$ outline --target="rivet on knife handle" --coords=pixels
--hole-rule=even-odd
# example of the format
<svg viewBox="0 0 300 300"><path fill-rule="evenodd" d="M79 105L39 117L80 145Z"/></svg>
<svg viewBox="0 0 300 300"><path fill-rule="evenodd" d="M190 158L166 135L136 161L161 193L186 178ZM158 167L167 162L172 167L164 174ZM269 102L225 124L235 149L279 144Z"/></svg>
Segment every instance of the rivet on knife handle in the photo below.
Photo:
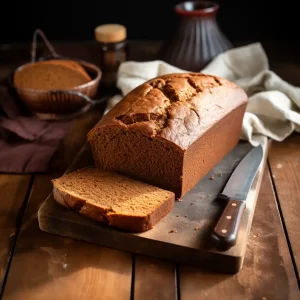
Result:
<svg viewBox="0 0 300 300"><path fill-rule="evenodd" d="M226 250L235 245L236 243L241 217L246 205L246 201L235 200L229 199L225 208L221 216L212 233L212 239L217 248L222 250Z"/></svg>

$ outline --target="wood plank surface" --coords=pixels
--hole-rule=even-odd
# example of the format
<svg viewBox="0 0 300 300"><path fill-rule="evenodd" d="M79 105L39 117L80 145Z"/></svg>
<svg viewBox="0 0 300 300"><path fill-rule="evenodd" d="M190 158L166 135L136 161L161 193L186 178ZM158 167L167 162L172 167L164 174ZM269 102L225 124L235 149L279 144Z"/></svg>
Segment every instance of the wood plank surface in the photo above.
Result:
<svg viewBox="0 0 300 300"><path fill-rule="evenodd" d="M300 239L299 235L300 213L300 134L295 133L284 141L280 143L275 142L269 156L269 160L271 171L275 185L283 217L283 221L286 228L292 252L296 265L299 281L300 267Z"/></svg>
<svg viewBox="0 0 300 300"><path fill-rule="evenodd" d="M2 286L5 275L8 265L12 247L14 241L16 237L17 226L20 220L19 221L20 212L26 198L27 193L30 183L31 175L4 174L0 174L0 191L1 195L0 200L1 203L0 208L0 293L1 295Z"/></svg>
<svg viewBox="0 0 300 300"><path fill-rule="evenodd" d="M74 120L70 129L52 163L53 173L35 176L31 193L12 261L4 291L3 299L52 299L130 299L132 260L131 254L76 241L66 238L46 234L39 229L37 219L37 210L52 189L51 179L62 174L72 161L86 140L86 133L99 119L101 115L101 110L94 110Z"/></svg>
<svg viewBox="0 0 300 300"><path fill-rule="evenodd" d="M294 270L278 212L274 193L268 168L266 169L264 175L261 189L258 200L243 268L239 273L231 276L206 272L190 267L181 266L179 278L180 282L181 300L201 299L214 300L238 300L242 299L253 300L251 299L293 300L300 299L300 295Z"/></svg>
<svg viewBox="0 0 300 300"><path fill-rule="evenodd" d="M134 286L134 300L173 300L177 299L176 275L176 271L175 264L169 263L165 261L160 260L144 256L137 255L135 261Z"/></svg>
<svg viewBox="0 0 300 300"><path fill-rule="evenodd" d="M130 299L131 256L124 252L104 248L44 233L39 230L36 217L39 206L51 189L50 179L61 174L72 160L84 142L85 136L77 131L86 131L97 118L90 114L84 121L74 123L73 130L69 133L52 165L52 173L47 175L39 175L35 177L34 183L21 232L17 244L3 299L126 299ZM285 239L282 231L268 172L263 180L243 269L239 274L231 276L214 274L191 268L180 267L180 279L181 299L266 299L300 299L294 274ZM137 299L174 299L175 277L172 264L143 257L137 257L135 264L135 277L134 294ZM13 242L8 238L15 233L9 230L2 236L2 228L14 228L15 221L22 203L22 196L31 179L15 178L11 180L0 179L1 200L4 190L10 201L5 201L5 210L2 215L3 203L0 212L0 250ZM295 59L299 60L298 50L285 44L275 48L272 44L264 45L269 57L283 61L283 65L277 65L276 71L280 75L284 73L293 84L299 84L299 72L293 73ZM298 220L299 204L293 211L289 208L289 197L296 199L293 189L289 184L287 174L281 175L282 169L278 168L277 184L281 185L280 204L286 207L283 213L285 220L289 220L292 211L292 220L286 224L289 235L294 233L293 245L297 245L296 235L298 228L291 232ZM18 67L17 60L28 61L30 52L30 44L16 46L5 45L0 47L0 77L7 75L13 66ZM61 43L56 49L59 53L96 62L98 53L94 45L88 47L86 43L70 44ZM137 60L152 60L158 47L154 44L148 47L148 42L133 45L131 58ZM278 154L287 156L291 153L285 147L283 142L279 151L269 160L273 171ZM3 271L2 258L8 257L0 254L0 275ZM285 68L287 60L293 61L290 68ZM292 143L293 153L296 158L295 144ZM294 171L292 160L287 165ZM296 55L286 55L290 51ZM163 291L157 291L156 286Z"/></svg>
<svg viewBox="0 0 300 300"><path fill-rule="evenodd" d="M180 201L176 201L173 210L150 230L142 233L127 233L98 222L92 221L76 212L65 208L57 203L51 193L38 212L39 227L44 231L105 246L171 261L177 263L190 264L207 268L218 272L237 273L242 266L256 202L261 182L266 156L266 150L258 172L247 197L247 205L240 223L240 232L235 246L225 251L218 251L209 238L210 231L216 223L226 203L218 200L217 197L235 167L248 152L253 148L250 144L242 141L190 191ZM78 159L68 172L89 166L93 163L91 150L88 148L79 154ZM214 180L209 180L212 174L216 176ZM217 176L220 171L223 176Z"/></svg>

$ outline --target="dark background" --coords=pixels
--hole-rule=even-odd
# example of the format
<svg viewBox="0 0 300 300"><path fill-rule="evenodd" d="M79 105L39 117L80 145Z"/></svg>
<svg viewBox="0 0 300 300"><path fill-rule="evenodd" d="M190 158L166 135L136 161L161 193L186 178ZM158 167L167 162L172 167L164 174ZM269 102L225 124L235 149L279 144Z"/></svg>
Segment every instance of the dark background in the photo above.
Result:
<svg viewBox="0 0 300 300"><path fill-rule="evenodd" d="M176 21L173 6L182 1L166 0L139 1L121 0L117 1L109 0L83 0L66 1L62 0L42 1L17 1L1 0L0 35L0 43L28 42L32 40L32 34L35 28L41 28L50 40L60 40L69 41L94 39L94 28L98 25L106 23L120 23L126 26L128 30L128 39L141 39L162 40L167 39ZM300 36L299 13L293 2L275 1L231 0L219 0L220 10L217 17L220 27L231 41L298 41Z"/></svg>

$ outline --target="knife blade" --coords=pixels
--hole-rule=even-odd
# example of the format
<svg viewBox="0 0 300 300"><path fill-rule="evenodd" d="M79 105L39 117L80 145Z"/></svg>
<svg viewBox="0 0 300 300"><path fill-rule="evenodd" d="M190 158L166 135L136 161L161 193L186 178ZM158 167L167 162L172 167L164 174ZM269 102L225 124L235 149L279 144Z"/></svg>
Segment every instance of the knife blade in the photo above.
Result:
<svg viewBox="0 0 300 300"><path fill-rule="evenodd" d="M263 156L263 151L262 146L258 146L251 149L238 165L233 172L219 196L219 198L225 199L227 200L227 204L211 235L212 240L216 247L222 250L227 250L236 244L241 218L246 205L247 196L262 160Z"/></svg>

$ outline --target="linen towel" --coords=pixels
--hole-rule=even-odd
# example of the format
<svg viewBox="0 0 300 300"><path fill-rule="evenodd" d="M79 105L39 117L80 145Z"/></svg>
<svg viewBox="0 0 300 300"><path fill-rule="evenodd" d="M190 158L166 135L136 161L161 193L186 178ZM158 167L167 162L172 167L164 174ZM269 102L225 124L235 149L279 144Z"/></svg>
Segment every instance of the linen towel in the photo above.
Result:
<svg viewBox="0 0 300 300"><path fill-rule="evenodd" d="M219 55L209 64L199 72L217 76L225 78L234 82L244 89L248 96L249 100L244 118L241 139L247 140L254 146L262 145L265 146L268 138L278 141L282 141L294 131L300 132L300 88L292 85L286 82L269 69L269 64L267 56L261 44L259 43L254 43L249 45L232 49ZM105 113L109 110L134 88L148 80L154 77L170 73L180 73L185 71L159 60L154 61L142 62L127 61L121 64L118 71L117 87L121 90L122 95L116 95L109 100Z"/></svg>

